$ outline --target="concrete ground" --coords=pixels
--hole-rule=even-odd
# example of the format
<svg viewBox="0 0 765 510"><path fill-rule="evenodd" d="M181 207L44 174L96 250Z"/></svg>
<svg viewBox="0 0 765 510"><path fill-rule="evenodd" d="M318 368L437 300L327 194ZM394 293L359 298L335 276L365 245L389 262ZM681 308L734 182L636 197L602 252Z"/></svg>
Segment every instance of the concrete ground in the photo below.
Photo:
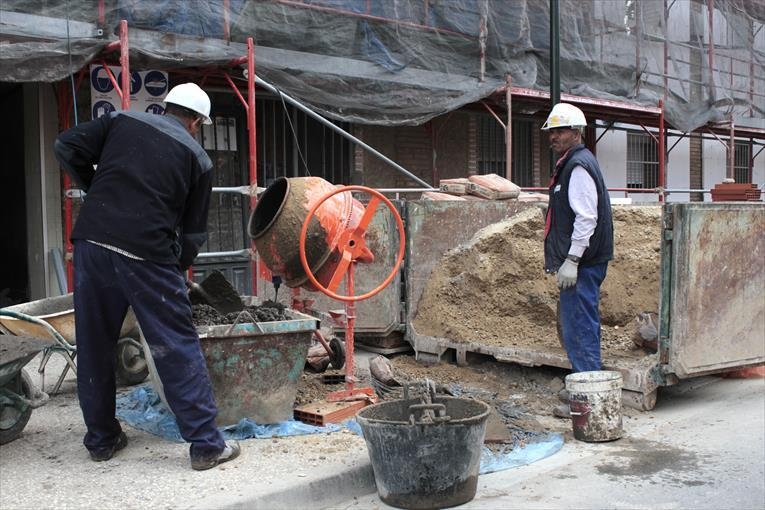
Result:
<svg viewBox="0 0 765 510"><path fill-rule="evenodd" d="M457 508L476 509L568 509L572 508L681 509L764 509L765 502L765 379L725 379L710 377L687 381L660 392L657 409L624 421L624 438L610 443L590 444L579 442L569 437L559 453L531 465L479 477L476 499ZM330 508L337 509L391 508L380 501L376 494L361 498L351 498Z"/></svg>
<svg viewBox="0 0 765 510"><path fill-rule="evenodd" d="M242 441L243 457L203 473L190 470L187 447L125 426L130 444L107 463L92 463L81 443L84 429L76 397L74 377L68 376L61 393L53 397L47 405L35 410L21 438L0 448L0 509L57 508L269 508L387 508L376 496L373 475L363 439L348 431L310 436ZM478 496L464 508L765 508L764 466L765 462L765 380L738 380L707 378L688 381L661 393L656 411L625 419L625 438L609 444L584 444L568 438L561 452L532 465L479 477ZM52 367L47 374L48 390L59 372Z"/></svg>

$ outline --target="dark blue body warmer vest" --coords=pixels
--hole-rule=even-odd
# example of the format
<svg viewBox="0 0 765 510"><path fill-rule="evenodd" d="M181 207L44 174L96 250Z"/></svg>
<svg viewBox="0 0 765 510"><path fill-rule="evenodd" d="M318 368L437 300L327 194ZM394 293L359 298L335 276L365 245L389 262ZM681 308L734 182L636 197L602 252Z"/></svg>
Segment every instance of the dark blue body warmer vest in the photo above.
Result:
<svg viewBox="0 0 765 510"><path fill-rule="evenodd" d="M544 242L545 266L546 272L554 272L558 270L567 256L571 243L575 214L569 203L568 196L569 183L573 169L577 166L583 167L595 182L598 196L598 217L595 230L589 241L589 246L582 255L580 265L585 266L594 265L609 261L613 258L613 226L610 200L604 180L597 161L594 156L582 143L571 149L565 160L556 167L556 172L549 189L549 197L550 230Z"/></svg>

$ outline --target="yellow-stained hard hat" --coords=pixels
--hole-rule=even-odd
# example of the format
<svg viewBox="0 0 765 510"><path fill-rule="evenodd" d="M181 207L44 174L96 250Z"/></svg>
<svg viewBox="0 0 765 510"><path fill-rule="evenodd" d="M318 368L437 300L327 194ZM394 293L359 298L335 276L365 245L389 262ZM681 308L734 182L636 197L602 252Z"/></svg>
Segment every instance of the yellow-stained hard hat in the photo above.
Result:
<svg viewBox="0 0 765 510"><path fill-rule="evenodd" d="M576 128L584 128L587 124L586 118L581 110L575 106L565 103L557 103L553 108L541 129L546 130L563 127Z"/></svg>

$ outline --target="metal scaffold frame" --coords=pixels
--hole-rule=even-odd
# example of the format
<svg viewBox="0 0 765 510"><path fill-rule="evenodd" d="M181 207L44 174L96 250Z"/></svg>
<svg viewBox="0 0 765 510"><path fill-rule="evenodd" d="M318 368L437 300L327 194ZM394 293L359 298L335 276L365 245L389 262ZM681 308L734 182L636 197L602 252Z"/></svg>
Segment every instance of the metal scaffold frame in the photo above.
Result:
<svg viewBox="0 0 765 510"><path fill-rule="evenodd" d="M669 91L669 79L684 81L684 79L669 75L669 42L667 32L669 13L676 1L663 0L662 18L663 72L659 75L662 79L663 99L658 100L658 107L648 107L622 101L604 100L566 94L560 94L560 100L577 105L587 113L602 114L603 118L612 121L596 139L595 143L618 122L639 125L658 145L659 161L658 187L654 188L607 188L611 191L630 193L657 193L662 203L668 193L708 192L709 190L685 189L669 190L666 185L666 162L672 149L687 133L671 135L665 125L665 107ZM506 123L485 100L480 102L497 121L505 131L506 155L505 177L512 181L512 96L531 102L550 101L551 93L544 91L512 86L512 77L508 74L506 86L496 90L492 98L495 105L501 105L503 94L507 113ZM734 72L733 61L748 63L750 70L749 86L746 91L751 104L758 96L765 102L765 95L755 92L753 83L754 49L749 47L749 60L727 55L730 66L728 70L715 67L715 45L713 33L715 9L715 0L705 0L707 10L708 40L706 44L709 87L714 90L714 73L729 74L729 91L734 91L733 84ZM709 134L727 148L726 178L734 178L734 158L736 137L742 135L752 142L756 138L765 139L765 130L735 125L732 110L724 122L700 127L696 132ZM640 69L640 38L651 39L650 35L636 29L636 66ZM636 74L635 92L639 91L642 80L653 73L645 71ZM750 156L750 174L756 157L763 153L764 143L761 148ZM667 149L668 136L678 136L678 141ZM523 187L523 191L548 191L542 187ZM649 131L648 127L658 127L658 134ZM718 134L729 137L726 142ZM637 8L636 15L640 15L641 9Z"/></svg>
<svg viewBox="0 0 765 510"><path fill-rule="evenodd" d="M247 98L245 99L231 79L225 68L207 70L202 80L203 83L211 73L219 72L229 83L242 103L246 112L248 140L248 164L249 186L219 188L213 187L212 191L218 193L228 193L247 194L250 198L249 204L252 211L256 204L257 183L256 150L254 43L252 38L247 38L247 55L235 59L228 63L226 67L234 67L247 63ZM121 110L130 110L130 94L124 92L130 90L129 44L127 21L121 20L119 24L119 40L111 43L93 60L101 63L121 99ZM68 291L73 290L73 248L70 238L73 226L73 207L72 200L80 194L71 189L72 181L64 171L63 177L64 193L64 219L65 255ZM74 97L88 68L83 67L78 74L76 85L70 90L66 84L59 83L57 89L59 121L63 130L71 127L70 114L74 104ZM251 260L253 294L257 293L257 263L254 247L251 243L251 248L233 252L218 252L199 254L201 258L234 255L247 255ZM115 50L119 50L119 65L121 69L121 85L117 80L107 64L107 59ZM193 276L189 268L189 277Z"/></svg>
<svg viewBox="0 0 765 510"><path fill-rule="evenodd" d="M597 143L617 123L638 125L656 142L660 156L658 163L658 186L654 188L608 188L612 191L628 193L657 193L661 202L672 192L705 192L709 190L682 190L666 189L666 167L668 155L678 142L667 148L668 136L686 137L689 133L671 134L665 125L665 106L669 92L669 80L689 80L669 75L669 44L684 44L669 41L667 34L667 19L675 1L663 0L661 28L663 37L634 30L638 48L641 40L654 40L663 44L663 73L635 73L635 92L652 75L660 76L663 95L657 106L645 106L625 101L616 101L564 94L559 99L581 107L588 116L609 121L607 125L595 125L604 131L592 143ZM247 117L249 186L212 189L217 193L237 193L249 196L251 209L256 205L257 179L255 106L255 85L272 92L373 154L418 183L423 188L395 189L396 194L434 189L426 182L285 94L255 76L254 47L252 38L247 38L247 54L222 66L200 68L202 86L212 74L226 81L244 106ZM506 75L506 84L480 103L505 129L505 176L512 181L512 104L548 106L551 94L545 91L513 86L512 75ZM130 108L130 96L121 92L129 89L129 47L127 22L123 19L119 25L119 40L110 43L92 61L101 63L122 99L122 109ZM275 0L280 4L310 10L315 10L441 33L473 40L480 45L485 44L485 21L483 17L479 38L428 24L428 1L424 0L424 16L422 22L397 20L373 15L369 1L363 12L313 5L302 0ZM751 140L765 138L765 130L734 125L733 116L731 112L726 122L703 126L696 132L707 133L728 147L727 176L733 176L735 137L742 134ZM72 289L72 245L69 239L72 230L73 200L77 195L68 176L64 173L64 218L67 284ZM70 112L75 102L74 98L87 71L83 66L70 88L65 82L57 84L60 124L64 130L70 127ZM705 0L708 13L709 37L706 45L709 86L714 87L713 73L728 73L732 91L734 74L732 54L723 58L730 58L730 70L715 69L715 43L712 33L714 22L715 0ZM254 250L250 248L231 252L202 253L199 257L248 256L251 260L253 293L257 292L258 269ZM440 129L431 125L433 187L437 185L438 176L436 147ZM106 59L119 50L119 65L122 69L121 86L106 64ZM223 38L230 42L229 1L223 0ZM247 65L245 76L232 78L226 68ZM105 28L104 0L98 0L98 27ZM247 80L247 98L243 96L235 80ZM751 77L747 93L750 101L760 94L754 90ZM493 110L504 106L507 110L506 122ZM481 80L484 76L484 52L480 51ZM761 149L751 153L750 164L762 153ZM528 187L525 191L546 191L548 188ZM750 48L749 66L753 66L753 48Z"/></svg>

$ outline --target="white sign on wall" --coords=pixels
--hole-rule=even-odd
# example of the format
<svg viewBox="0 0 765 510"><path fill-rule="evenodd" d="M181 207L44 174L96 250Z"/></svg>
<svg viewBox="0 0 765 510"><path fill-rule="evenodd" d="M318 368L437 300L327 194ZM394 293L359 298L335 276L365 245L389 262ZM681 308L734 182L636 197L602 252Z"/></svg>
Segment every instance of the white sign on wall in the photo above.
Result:
<svg viewBox="0 0 765 510"><path fill-rule="evenodd" d="M131 71L130 100L130 110L160 114L164 113L164 105L161 103L168 91L169 84L168 73L155 70L148 71ZM103 65L90 65L91 113L93 119L111 112L121 110L121 99ZM108 66L119 84L121 84L121 68L117 66Z"/></svg>

